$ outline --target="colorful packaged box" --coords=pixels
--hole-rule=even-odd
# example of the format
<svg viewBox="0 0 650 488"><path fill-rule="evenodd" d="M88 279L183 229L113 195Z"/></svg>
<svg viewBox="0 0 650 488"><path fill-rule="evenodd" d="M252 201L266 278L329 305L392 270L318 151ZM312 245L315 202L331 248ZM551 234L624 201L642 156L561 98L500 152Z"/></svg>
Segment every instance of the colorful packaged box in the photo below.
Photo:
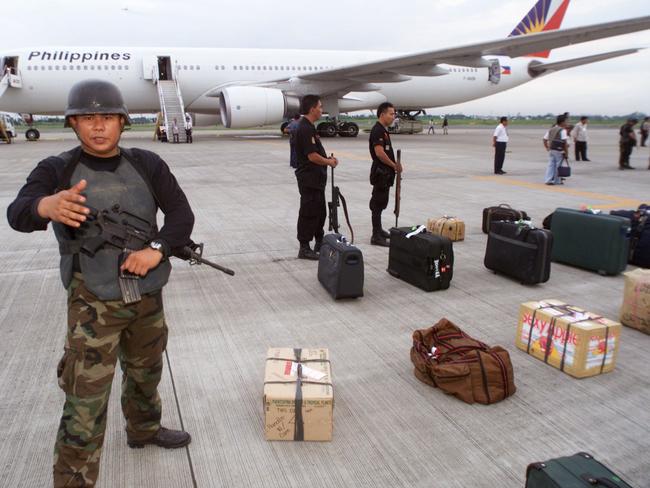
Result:
<svg viewBox="0 0 650 488"><path fill-rule="evenodd" d="M516 342L517 347L552 366L572 376L580 378L592 376L608 372L614 369L619 346L621 324L553 298L548 300L521 303L518 323Z"/></svg>

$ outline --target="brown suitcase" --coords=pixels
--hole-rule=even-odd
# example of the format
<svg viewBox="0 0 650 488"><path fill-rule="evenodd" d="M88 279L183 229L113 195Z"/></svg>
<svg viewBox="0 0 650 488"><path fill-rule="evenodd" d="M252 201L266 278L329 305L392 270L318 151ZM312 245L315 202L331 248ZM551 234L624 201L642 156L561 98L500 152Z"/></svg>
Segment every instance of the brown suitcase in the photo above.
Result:
<svg viewBox="0 0 650 488"><path fill-rule="evenodd" d="M411 350L411 360L415 366L414 373L418 379L466 402L471 404L475 402L486 404L496 403L514 394L516 390L512 365L507 351L499 346L491 347L469 336L451 322L444 318L430 329L416 330L413 334L413 346Z"/></svg>
<svg viewBox="0 0 650 488"><path fill-rule="evenodd" d="M460 241L464 240L465 234L465 224L463 220L455 217L445 216L437 219L429 219L427 222L427 229L432 233L444 236L448 238L452 241Z"/></svg>

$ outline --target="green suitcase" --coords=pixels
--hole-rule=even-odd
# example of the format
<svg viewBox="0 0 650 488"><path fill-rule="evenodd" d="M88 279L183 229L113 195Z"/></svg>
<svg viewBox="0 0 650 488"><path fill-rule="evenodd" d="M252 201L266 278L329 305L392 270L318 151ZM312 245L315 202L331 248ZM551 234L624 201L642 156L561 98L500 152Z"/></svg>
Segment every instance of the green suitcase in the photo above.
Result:
<svg viewBox="0 0 650 488"><path fill-rule="evenodd" d="M595 271L604 275L615 275L621 272L626 268L629 248L631 224L629 219L622 217L603 214L599 214L564 208L558 208L552 215L551 225L554 241L552 252L552 260Z"/></svg>
<svg viewBox="0 0 650 488"><path fill-rule="evenodd" d="M634 488L587 453L578 453L572 456L558 458L543 462L530 464L527 469L525 488L584 488L588 487L597 488Z"/></svg>

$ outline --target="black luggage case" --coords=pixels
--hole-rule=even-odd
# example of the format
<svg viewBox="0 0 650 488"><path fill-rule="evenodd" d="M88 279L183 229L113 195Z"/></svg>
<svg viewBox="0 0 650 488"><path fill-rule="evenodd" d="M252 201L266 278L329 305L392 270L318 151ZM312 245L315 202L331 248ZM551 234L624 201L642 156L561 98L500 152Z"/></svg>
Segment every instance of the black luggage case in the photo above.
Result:
<svg viewBox="0 0 650 488"><path fill-rule="evenodd" d="M551 255L553 239L552 233L546 230L533 228L511 222L497 221L492 223L488 237L484 262L486 268L514 278L525 284L534 284L547 282L550 276Z"/></svg>
<svg viewBox="0 0 650 488"><path fill-rule="evenodd" d="M543 462L533 463L528 466L526 472L526 483L525 488L586 488L590 487L597 488L633 488L608 468L586 453L579 453L571 456L556 458Z"/></svg>
<svg viewBox="0 0 650 488"><path fill-rule="evenodd" d="M506 204L499 204L498 206L488 207L483 209L482 226L482 230L485 234L489 233L491 222L503 220L509 221L528 220L527 212L514 209Z"/></svg>
<svg viewBox="0 0 650 488"><path fill-rule="evenodd" d="M363 297L364 269L363 256L361 251L356 247L348 243L342 235L334 233L325 235L321 246L318 269L318 278L321 283L334 299L345 298Z"/></svg>
<svg viewBox="0 0 650 488"><path fill-rule="evenodd" d="M446 237L429 233L427 230L407 238L407 234L413 232L416 228L404 227L390 229L390 240L388 272L392 275L401 279L426 291L433 291L449 288L453 273L453 265L454 259L452 241Z"/></svg>
<svg viewBox="0 0 650 488"><path fill-rule="evenodd" d="M610 211L610 215L622 216L631 220L631 228L629 258L628 263L645 268L650 268L650 206L643 204L636 210L614 210Z"/></svg>

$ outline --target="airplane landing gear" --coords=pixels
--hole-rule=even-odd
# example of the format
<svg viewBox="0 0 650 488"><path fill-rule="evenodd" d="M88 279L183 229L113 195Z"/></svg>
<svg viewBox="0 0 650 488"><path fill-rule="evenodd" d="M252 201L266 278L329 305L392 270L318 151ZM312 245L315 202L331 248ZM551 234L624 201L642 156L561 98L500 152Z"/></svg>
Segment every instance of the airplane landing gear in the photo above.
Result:
<svg viewBox="0 0 650 488"><path fill-rule="evenodd" d="M40 132L35 128L30 128L25 132L25 136L28 141L37 141L40 137Z"/></svg>

